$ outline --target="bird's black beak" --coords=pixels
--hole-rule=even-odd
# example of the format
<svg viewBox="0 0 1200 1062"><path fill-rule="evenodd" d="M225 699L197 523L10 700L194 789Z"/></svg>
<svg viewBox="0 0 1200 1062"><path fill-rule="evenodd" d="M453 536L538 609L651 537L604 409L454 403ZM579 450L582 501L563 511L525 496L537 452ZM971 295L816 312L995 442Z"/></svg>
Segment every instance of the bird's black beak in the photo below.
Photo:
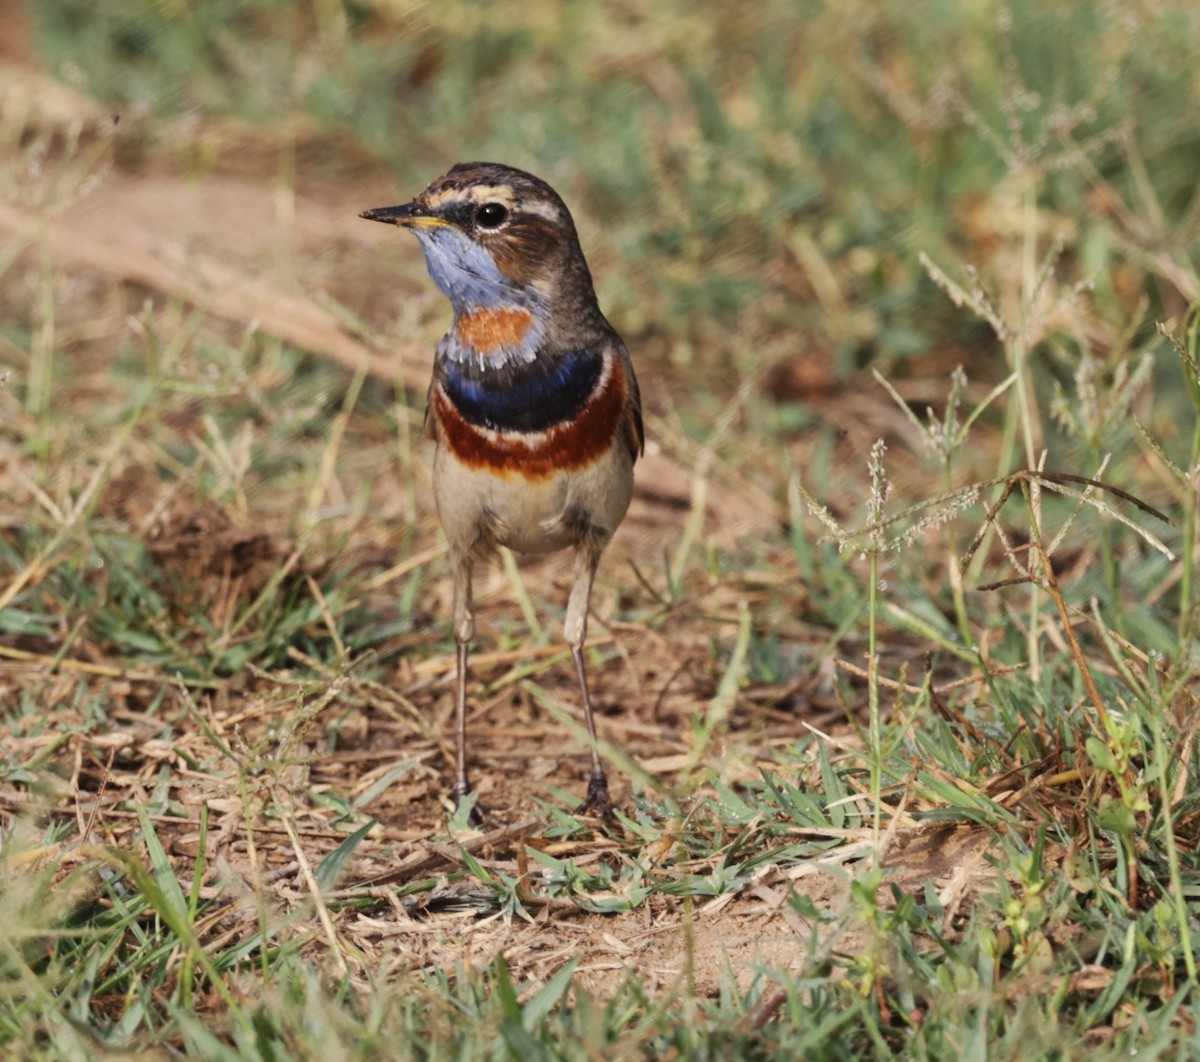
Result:
<svg viewBox="0 0 1200 1062"><path fill-rule="evenodd" d="M445 226L447 222L435 215L427 213L415 202L395 206L369 209L358 215L363 219L386 223L408 228L428 228Z"/></svg>

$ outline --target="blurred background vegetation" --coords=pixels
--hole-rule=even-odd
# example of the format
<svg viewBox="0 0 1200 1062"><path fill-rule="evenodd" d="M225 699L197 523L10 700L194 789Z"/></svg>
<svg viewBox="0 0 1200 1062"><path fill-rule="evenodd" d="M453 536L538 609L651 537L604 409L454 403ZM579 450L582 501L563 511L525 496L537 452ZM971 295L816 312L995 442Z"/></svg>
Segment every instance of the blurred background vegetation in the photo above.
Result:
<svg viewBox="0 0 1200 1062"><path fill-rule="evenodd" d="M459 159L491 158L528 168L559 186L583 221L606 305L641 357L727 382L766 361L814 361L838 378L868 363L884 366L957 347L972 373L994 371L994 352L980 323L948 306L917 261L917 251L986 268L1026 226L1027 195L1035 197L1044 240L1060 235L1070 244L1062 281L1094 280L1101 315L1114 328L1147 298L1146 320L1178 310L1179 293L1142 265L1155 252L1194 250L1199 131L1193 121L1195 14L1191 4L971 3L615 3L310 3L222 0L154 4L53 0L31 5L32 45L45 67L120 115L118 162L131 167L166 160L197 178L212 169L245 169L306 185L387 172L405 198Z"/></svg>

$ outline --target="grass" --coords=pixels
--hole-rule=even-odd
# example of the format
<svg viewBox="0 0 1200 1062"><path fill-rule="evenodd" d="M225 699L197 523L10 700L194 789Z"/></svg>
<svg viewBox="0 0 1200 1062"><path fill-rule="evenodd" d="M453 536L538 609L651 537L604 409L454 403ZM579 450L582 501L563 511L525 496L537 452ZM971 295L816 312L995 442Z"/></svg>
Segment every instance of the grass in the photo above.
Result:
<svg viewBox="0 0 1200 1062"><path fill-rule="evenodd" d="M1179 1057L1197 1050L1197 469L1200 465L1200 284L1190 74L1198 30L1186 6L988 5L652 6L239 4L146 5L110 0L7 12L33 44L19 71L71 84L70 114L0 108L0 704L0 874L0 1038L13 1058L92 1058L99 1050L223 1058L520 1057ZM471 729L486 830L445 812L453 656L446 577L420 437L420 388L446 315L411 247L353 227L356 211L413 190L461 157L498 157L545 174L573 206L606 310L635 352L652 444L629 523L600 570L590 662L621 814L612 828L576 815L585 740L558 631L567 577L555 563L499 564L483 576Z"/></svg>

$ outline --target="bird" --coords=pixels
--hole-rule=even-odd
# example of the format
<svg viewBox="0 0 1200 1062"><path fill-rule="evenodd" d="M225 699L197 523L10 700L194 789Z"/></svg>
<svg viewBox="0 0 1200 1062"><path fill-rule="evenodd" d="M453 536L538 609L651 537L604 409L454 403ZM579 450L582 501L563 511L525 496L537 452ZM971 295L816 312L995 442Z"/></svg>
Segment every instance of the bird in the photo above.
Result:
<svg viewBox="0 0 1200 1062"><path fill-rule="evenodd" d="M573 550L573 579L562 628L573 658L592 755L586 795L578 810L613 817L608 781L598 752L594 709L583 654L593 582L601 556L626 514L633 493L634 465L646 448L640 392L631 357L620 336L601 311L572 216L560 195L545 181L523 170L497 163L467 162L455 165L407 204L363 210L361 218L406 228L417 236L429 275L452 305L453 321L436 347L423 431L434 443L432 477L435 505L447 542L453 582L453 631L456 643L456 769L452 796L457 807L469 795L466 714L469 652L476 628L471 582L475 563L504 546L523 556Z"/></svg>

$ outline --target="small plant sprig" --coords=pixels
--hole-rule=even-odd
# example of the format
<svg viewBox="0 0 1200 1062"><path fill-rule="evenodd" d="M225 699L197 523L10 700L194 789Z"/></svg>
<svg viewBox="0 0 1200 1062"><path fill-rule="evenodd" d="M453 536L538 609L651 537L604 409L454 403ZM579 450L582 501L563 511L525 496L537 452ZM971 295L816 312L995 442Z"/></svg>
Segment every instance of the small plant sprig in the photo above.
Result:
<svg viewBox="0 0 1200 1062"><path fill-rule="evenodd" d="M939 420L931 406L926 408L926 421L922 421L882 374L873 369L877 382L888 391L898 407L916 428L926 446L935 456L940 464L943 497L956 495L953 485L954 460L966 442L972 427L981 415L1017 381L1017 373L1012 373L992 389L963 420L959 420L959 411L968 382L967 375L959 365L951 374L951 385L943 417ZM971 645L972 638L964 591L957 536L953 522L947 522L946 570L950 583L959 635L964 645ZM927 523L914 529L920 535L933 528Z"/></svg>

